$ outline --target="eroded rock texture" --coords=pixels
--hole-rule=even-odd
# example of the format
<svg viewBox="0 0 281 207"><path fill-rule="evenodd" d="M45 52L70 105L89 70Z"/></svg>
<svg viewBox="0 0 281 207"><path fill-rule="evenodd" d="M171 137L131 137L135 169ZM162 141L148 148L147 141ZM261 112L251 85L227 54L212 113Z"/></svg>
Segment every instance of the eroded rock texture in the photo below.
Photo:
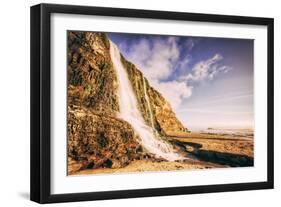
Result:
<svg viewBox="0 0 281 207"><path fill-rule="evenodd" d="M118 84L116 74L110 56L110 43L105 33L85 32L68 32L68 48L67 52L68 60L67 76L68 84L68 144L68 172L71 173L82 169L106 167L115 168L123 167L128 164L133 160L147 158L147 157L154 158L141 146L139 137L134 131L131 125L125 121L118 118L117 114L119 110L117 91ZM147 124L152 126L164 137L168 135L186 130L176 117L169 104L158 91L152 88L135 65L129 62L122 57L122 61L127 70L129 78L132 84L138 102L139 108ZM149 102L145 98L145 93L145 89L151 106L151 111L148 107ZM151 119L150 111L152 112L152 124Z"/></svg>

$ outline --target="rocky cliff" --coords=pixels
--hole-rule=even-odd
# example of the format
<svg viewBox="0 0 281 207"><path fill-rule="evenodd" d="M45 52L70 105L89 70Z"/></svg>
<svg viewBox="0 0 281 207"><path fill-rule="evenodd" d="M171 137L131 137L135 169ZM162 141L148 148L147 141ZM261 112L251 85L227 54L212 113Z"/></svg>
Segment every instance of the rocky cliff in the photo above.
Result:
<svg viewBox="0 0 281 207"><path fill-rule="evenodd" d="M68 32L68 47L67 51L68 61L67 75L68 81L68 169L69 174L80 169L107 167L115 168L127 165L130 161L149 157L153 159L153 155L146 152L141 145L139 138L129 123L118 118L117 114L119 110L117 91L118 83L115 71L110 56L110 43L105 33L83 32ZM186 130L179 120L176 117L169 104L158 91L152 88L147 80L136 66L122 57L122 62L126 69L138 102L139 109L147 125L152 126L163 138L177 132L181 132Z"/></svg>
<svg viewBox="0 0 281 207"><path fill-rule="evenodd" d="M168 136L177 132L184 132L187 130L177 118L170 105L158 91L151 87L147 79L143 75L140 70L138 70L136 66L127 60L122 56L122 61L126 68L135 93L138 101L140 110L144 118L148 125L151 125L150 117L150 113L148 104L150 103L151 107L152 117L152 125L160 134L164 136ZM145 98L145 92L146 92L149 100L147 101Z"/></svg>

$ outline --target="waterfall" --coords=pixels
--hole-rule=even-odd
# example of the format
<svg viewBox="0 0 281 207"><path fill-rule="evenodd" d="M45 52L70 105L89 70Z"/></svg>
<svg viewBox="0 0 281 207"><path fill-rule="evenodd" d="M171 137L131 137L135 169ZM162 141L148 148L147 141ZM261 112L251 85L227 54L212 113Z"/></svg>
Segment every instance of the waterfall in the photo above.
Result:
<svg viewBox="0 0 281 207"><path fill-rule="evenodd" d="M167 143L159 137L154 134L152 128L146 124L140 112L138 107L138 103L130 81L128 77L127 71L122 64L121 59L120 53L118 47L114 43L110 41L110 54L113 65L117 75L118 85L117 94L119 102L119 112L118 117L130 123L133 128L140 138L142 146L149 152L153 154L157 157L161 157L165 159L170 161L179 160L184 158L175 152L171 144Z"/></svg>
<svg viewBox="0 0 281 207"><path fill-rule="evenodd" d="M152 127L154 131L156 131L154 127L153 114L152 116L151 104L149 98L147 94L147 89L146 82L144 77L143 75L143 79L144 93L145 99L147 103L148 107L149 114L150 118L150 122L151 126Z"/></svg>

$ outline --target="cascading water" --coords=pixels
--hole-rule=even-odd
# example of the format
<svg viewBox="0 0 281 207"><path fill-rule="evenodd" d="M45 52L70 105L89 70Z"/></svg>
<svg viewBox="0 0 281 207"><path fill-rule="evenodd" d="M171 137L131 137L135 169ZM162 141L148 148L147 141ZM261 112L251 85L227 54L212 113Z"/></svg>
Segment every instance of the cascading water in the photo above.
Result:
<svg viewBox="0 0 281 207"><path fill-rule="evenodd" d="M114 67L116 71L118 83L118 95L120 111L119 113L119 117L124 120L131 124L133 128L140 137L142 146L151 153L158 157L161 157L165 159L170 161L186 159L184 157L176 153L171 145L165 142L155 135L152 128L146 124L138 108L138 104L133 90L130 82L128 76L127 72L122 63L120 53L118 47L114 43L110 41L110 54Z"/></svg>
<svg viewBox="0 0 281 207"><path fill-rule="evenodd" d="M148 107L149 114L150 118L150 122L151 126L152 127L154 131L156 131L154 127L153 117L151 107L150 101L148 96L147 93L146 81L143 75L143 79L144 93L145 99L147 103Z"/></svg>

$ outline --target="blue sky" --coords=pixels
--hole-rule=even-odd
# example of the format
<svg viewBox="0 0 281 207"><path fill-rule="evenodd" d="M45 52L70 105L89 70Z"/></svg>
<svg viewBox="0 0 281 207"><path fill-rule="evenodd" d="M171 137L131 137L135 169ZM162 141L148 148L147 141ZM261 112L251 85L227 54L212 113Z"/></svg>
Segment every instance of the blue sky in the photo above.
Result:
<svg viewBox="0 0 281 207"><path fill-rule="evenodd" d="M191 129L203 129L208 127L247 128L253 126L253 55L254 40L246 39L234 39L220 38L173 36L149 35L135 34L113 33L107 33L109 37L119 48L122 54L142 71L152 86L158 90L168 100L178 117L183 123L187 127Z"/></svg>

